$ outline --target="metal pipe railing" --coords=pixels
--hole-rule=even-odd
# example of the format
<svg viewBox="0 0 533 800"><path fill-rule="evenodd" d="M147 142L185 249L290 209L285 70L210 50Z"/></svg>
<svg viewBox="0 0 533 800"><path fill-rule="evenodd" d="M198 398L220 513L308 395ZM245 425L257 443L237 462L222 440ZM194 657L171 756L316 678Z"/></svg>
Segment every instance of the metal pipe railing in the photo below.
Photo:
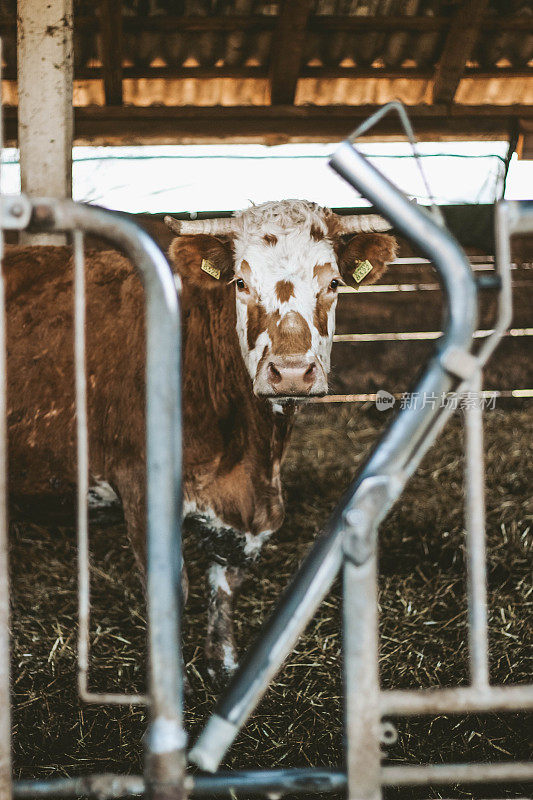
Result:
<svg viewBox="0 0 533 800"><path fill-rule="evenodd" d="M130 258L144 284L146 303L146 449L147 491L147 599L148 611L150 723L146 738L147 786L153 800L163 800L168 797L178 798L183 794L186 738L183 726L183 685L180 630L181 530L181 466L182 460L180 374L180 332L179 309L175 280L165 257L153 240L139 227L122 216L105 210L64 200L34 199L29 231L37 232L82 230L110 241ZM131 703L132 698L127 696L86 694L86 699L99 702ZM78 333L77 350L79 364L83 358L80 315L76 329ZM88 601L88 581L82 585L81 610ZM79 243L78 237L77 265L78 287L81 282ZM86 678L86 663L82 663L81 682ZM81 436L86 438L86 418ZM88 635L86 621L81 636ZM85 644L80 641L82 656ZM78 388L83 394L82 380ZM81 469L88 467L85 459Z"/></svg>
<svg viewBox="0 0 533 800"><path fill-rule="evenodd" d="M344 538L350 527L347 523L348 514L362 514L361 529L367 528L367 559L372 551L372 532L399 496L407 479L429 447L446 418L446 410L426 406L421 409L408 408L402 409L373 451L360 473L341 499L324 531L301 566L296 576L229 685L190 754L190 759L207 771L215 771L218 765L331 586L342 564ZM443 285L447 309L444 335L439 342L437 351L415 388L421 395L440 394L454 389L471 376L478 363L470 353L477 320L477 294L474 279L466 256L450 234L419 208L413 205L348 142L343 142L330 163L336 171L371 201L384 216L434 262Z"/></svg>
<svg viewBox="0 0 533 800"><path fill-rule="evenodd" d="M65 201L42 200L35 202L30 230L85 230L110 239L125 251L141 273L147 296L148 576L151 723L147 737L146 777L101 775L43 781L17 781L13 787L15 797L132 797L146 793L156 800L194 795L231 796L238 794L336 792L348 789L349 798L378 799L381 786L521 781L533 779L533 765L525 763L380 766L379 723L383 714L459 713L533 708L533 691L531 686L488 686L487 625L482 484L484 475L471 461L482 457L482 416L467 416L467 556L469 563L470 650L472 686L449 689L379 692L377 662L376 554L377 528L454 409L433 404L402 409L342 498L333 515L226 692L191 753L191 759L207 769L214 770L344 565L344 634L347 726L347 770L303 769L253 771L192 776L184 775L183 693L179 633L181 431L179 413L179 315L173 277L161 252L135 225L106 212ZM501 204L496 212L503 233L497 246L502 287L498 324L475 358L471 352L476 322L476 287L465 256L447 232L405 198L345 141L332 161L333 166L432 260L439 271L447 303L444 335L414 390L422 396L480 389L481 367L508 323L510 296L508 235L533 229L533 204ZM83 317L78 297L76 363L83 363ZM81 236L76 236L78 289L82 274ZM87 699L116 697L112 702L129 702L126 695L87 695ZM82 402L80 432L86 434ZM88 453L82 454L81 470L86 469ZM88 581L83 591L88 611ZM2 532L0 519L0 569L2 556ZM88 662L82 668L86 687ZM0 594L0 638L3 618ZM86 391L80 378L78 395Z"/></svg>
<svg viewBox="0 0 533 800"><path fill-rule="evenodd" d="M191 796L228 797L258 795L271 795L325 793L340 793L347 790L347 774L343 768L290 768L283 769L219 772L215 775L195 775L186 778L186 789ZM381 767L379 773L380 785L390 787L487 783L521 783L533 780L533 765L526 762L503 762L499 763L461 764L395 765ZM70 778L59 778L48 780L22 780L15 782L13 795L18 800L38 800L51 797L58 798L84 797L93 800L139 797L145 795L145 782L142 776L127 776L112 774L104 774Z"/></svg>
<svg viewBox="0 0 533 800"><path fill-rule="evenodd" d="M465 449L465 465L464 469L465 495L467 589L469 657L471 685L481 689L489 685L488 616L485 532L484 457L483 442L483 412L481 395L482 385L481 371L478 371L470 384L468 402L464 411Z"/></svg>

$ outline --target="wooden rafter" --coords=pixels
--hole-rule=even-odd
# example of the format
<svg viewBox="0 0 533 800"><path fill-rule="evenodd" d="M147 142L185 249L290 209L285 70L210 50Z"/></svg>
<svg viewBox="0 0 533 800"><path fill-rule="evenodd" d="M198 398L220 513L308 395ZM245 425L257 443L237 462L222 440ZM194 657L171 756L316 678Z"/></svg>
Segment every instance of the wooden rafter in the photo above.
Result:
<svg viewBox="0 0 533 800"><path fill-rule="evenodd" d="M161 107L84 107L75 109L75 141L79 144L149 144L243 142L277 143L295 141L338 141L353 129L357 122L366 118L381 106L340 106L321 107L293 106ZM415 129L420 138L441 140L466 138L487 139L507 138L521 120L533 122L533 106L449 106L443 104L435 106L423 105L409 107L409 115ZM404 137L398 119L389 114L371 133L374 139L390 138L400 139ZM17 135L16 108L6 106L4 110L6 137L6 143L15 144Z"/></svg>
<svg viewBox="0 0 533 800"><path fill-rule="evenodd" d="M488 0L463 0L455 14L446 38L441 56L436 68L433 92L433 103L452 103L468 59L472 53L477 40L482 20L488 5Z"/></svg>
<svg viewBox="0 0 533 800"><path fill-rule="evenodd" d="M284 0L278 22L272 45L270 77L271 87L271 104L290 104L294 102L297 82L302 62L305 44L306 31L311 7L311 0Z"/></svg>
<svg viewBox="0 0 533 800"><path fill-rule="evenodd" d="M121 105L123 100L122 87L122 0L99 0L99 15L102 50L104 88L106 105L113 106Z"/></svg>
<svg viewBox="0 0 533 800"><path fill-rule="evenodd" d="M149 32L161 32L170 33L196 31L207 32L248 31L253 32L270 31L275 30L278 20L275 15L255 15L196 16L192 15L180 16L176 15L126 16L123 20L123 30L128 33ZM313 33L338 32L376 33L409 31L423 33L434 33L448 30L450 23L447 17L394 15L390 16L374 16L310 15L308 22L308 30ZM533 33L533 16L522 14L514 16L498 15L483 18L480 28L484 32L519 31L525 33ZM99 20L94 16L77 16L75 21L76 29L86 32L99 31ZM0 35L11 35L16 30L16 19L0 17Z"/></svg>

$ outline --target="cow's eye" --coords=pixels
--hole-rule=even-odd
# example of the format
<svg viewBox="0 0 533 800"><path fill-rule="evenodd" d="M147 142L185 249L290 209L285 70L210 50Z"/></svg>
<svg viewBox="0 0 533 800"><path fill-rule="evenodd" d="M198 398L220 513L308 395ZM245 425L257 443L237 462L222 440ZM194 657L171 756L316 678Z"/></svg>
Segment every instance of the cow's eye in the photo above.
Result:
<svg viewBox="0 0 533 800"><path fill-rule="evenodd" d="M238 289L242 291L242 290L246 289L246 285L245 281L241 278L237 278L235 282Z"/></svg>
<svg viewBox="0 0 533 800"><path fill-rule="evenodd" d="M340 284L339 280L337 279L333 279L330 284L329 287L330 290L335 291L336 291Z"/></svg>

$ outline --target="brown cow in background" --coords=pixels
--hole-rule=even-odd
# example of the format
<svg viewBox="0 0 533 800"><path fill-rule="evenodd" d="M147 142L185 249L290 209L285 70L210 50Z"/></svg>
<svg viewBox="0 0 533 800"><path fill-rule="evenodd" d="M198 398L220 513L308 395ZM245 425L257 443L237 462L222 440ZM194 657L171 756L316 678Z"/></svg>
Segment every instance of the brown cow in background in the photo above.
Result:
<svg viewBox="0 0 533 800"><path fill-rule="evenodd" d="M383 233L360 233L345 241L350 226L384 227L379 217L340 219L328 210L303 201L286 201L251 208L232 220L217 221L227 228L203 233L175 238L170 247L170 261L182 278L184 428L184 533L196 539L210 554L207 656L212 674L228 675L237 665L232 623L232 603L247 564L258 557L263 543L282 525L284 514L279 470L298 401L326 391L338 285L376 279L395 256L395 240ZM73 352L72 252L66 247L8 248L4 261L8 316L8 403L10 491L19 500L73 493L76 462ZM90 478L94 486L112 487L122 502L129 537L142 570L145 556L144 299L140 283L127 260L115 251L94 251L86 256L87 310L87 371L89 414Z"/></svg>

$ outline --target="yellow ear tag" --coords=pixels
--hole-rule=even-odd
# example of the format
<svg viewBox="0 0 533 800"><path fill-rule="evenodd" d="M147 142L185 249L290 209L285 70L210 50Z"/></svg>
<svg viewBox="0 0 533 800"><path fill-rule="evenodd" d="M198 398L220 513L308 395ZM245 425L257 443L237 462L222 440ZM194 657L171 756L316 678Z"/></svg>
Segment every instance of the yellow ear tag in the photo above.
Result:
<svg viewBox="0 0 533 800"><path fill-rule="evenodd" d="M373 270L373 266L369 260L365 260L356 262L356 266L352 273L352 275L357 284L360 284L365 277ZM354 288L359 289L359 285Z"/></svg>
<svg viewBox="0 0 533 800"><path fill-rule="evenodd" d="M219 280L221 275L221 271L213 265L213 263L207 259L202 259L201 265L201 269L215 279Z"/></svg>

